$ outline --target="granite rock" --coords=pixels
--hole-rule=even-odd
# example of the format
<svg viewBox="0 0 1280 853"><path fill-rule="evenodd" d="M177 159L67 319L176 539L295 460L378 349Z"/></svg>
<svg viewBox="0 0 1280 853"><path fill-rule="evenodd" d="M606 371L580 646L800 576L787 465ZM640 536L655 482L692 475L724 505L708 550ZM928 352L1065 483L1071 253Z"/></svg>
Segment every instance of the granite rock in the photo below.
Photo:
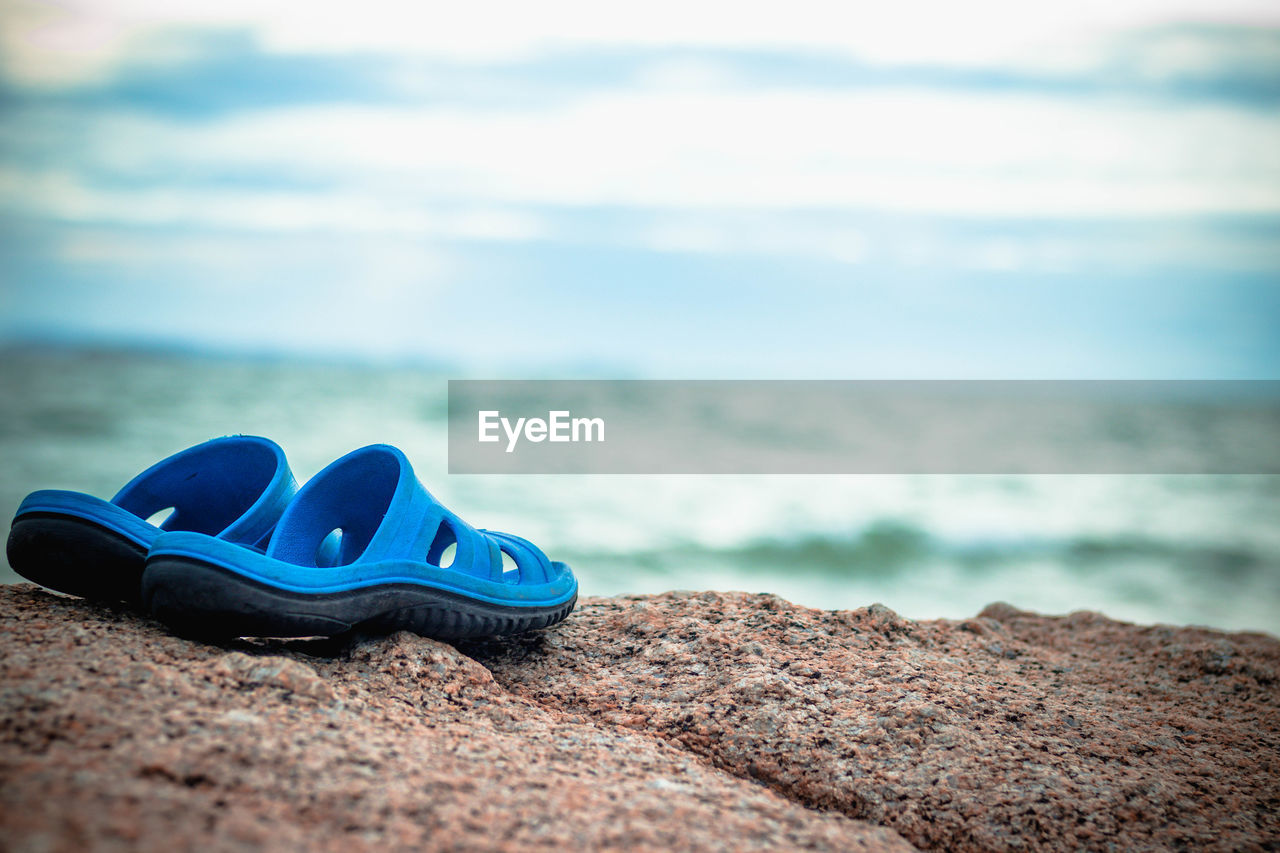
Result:
<svg viewBox="0 0 1280 853"><path fill-rule="evenodd" d="M737 776L762 782L795 802L893 828L919 848L940 850L1195 849L1239 850L1280 845L1280 641L1261 634L1225 634L1200 628L1138 627L1085 612L1050 618L994 604L970 620L912 622L879 605L853 611L820 611L797 607L773 596L717 593L669 593L659 596L592 600L561 631L465 648L515 694L610 726L657 734Z"/></svg>
<svg viewBox="0 0 1280 853"><path fill-rule="evenodd" d="M1213 848L1264 849L1280 845L1280 641L1263 635L1127 625L1086 613L1047 618L996 604L971 620L911 622L878 605L855 611L812 611L769 596L709 592L586 600L569 620L544 632L452 646L407 634L316 642L243 641L219 647L178 639L147 618L22 586L0 587L0 848L18 850L142 849L649 849L996 850Z"/></svg>
<svg viewBox="0 0 1280 853"><path fill-rule="evenodd" d="M717 770L700 757L651 733L597 723L516 695L495 681L488 669L448 645L404 633L343 643L241 643L225 648L185 641L128 612L12 585L0 590L0 850L277 850L769 849L912 850L894 831L834 813L816 812L760 785Z"/></svg>

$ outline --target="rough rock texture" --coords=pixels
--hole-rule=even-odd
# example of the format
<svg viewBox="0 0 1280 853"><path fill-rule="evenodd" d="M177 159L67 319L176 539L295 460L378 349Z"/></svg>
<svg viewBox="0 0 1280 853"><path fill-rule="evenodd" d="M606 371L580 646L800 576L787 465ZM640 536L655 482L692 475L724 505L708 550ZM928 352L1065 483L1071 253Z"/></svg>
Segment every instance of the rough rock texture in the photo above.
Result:
<svg viewBox="0 0 1280 853"><path fill-rule="evenodd" d="M539 634L454 647L406 634L325 644L244 642L224 648L179 640L145 618L24 587L0 587L0 849L521 849L532 848L955 850L1218 848L1261 849L1280 847L1280 642L1267 636L1127 625L1087 613L1052 619L997 606L966 622L909 622L881 607L845 612L810 611L769 596L711 593L587 600L565 624Z"/></svg>
<svg viewBox="0 0 1280 853"><path fill-rule="evenodd" d="M0 847L37 850L128 849L239 849L246 846L306 850L598 848L911 850L895 832L837 814L818 813L721 770L653 735L591 723L518 697L501 687L484 667L447 645L406 634L354 643L346 648L246 644L234 650L187 642L136 616L25 588L0 587Z"/></svg>
<svg viewBox="0 0 1280 853"><path fill-rule="evenodd" d="M994 604L967 622L911 622L880 606L845 612L810 611L770 596L670 593L656 597L591 601L563 631L469 648L514 694L582 713L600 724L656 733L732 773L761 781L795 801L892 827L919 848L945 850L1216 848L1280 847L1280 642L1264 635L1220 633L1196 628L1136 627L1086 612L1053 619Z"/></svg>

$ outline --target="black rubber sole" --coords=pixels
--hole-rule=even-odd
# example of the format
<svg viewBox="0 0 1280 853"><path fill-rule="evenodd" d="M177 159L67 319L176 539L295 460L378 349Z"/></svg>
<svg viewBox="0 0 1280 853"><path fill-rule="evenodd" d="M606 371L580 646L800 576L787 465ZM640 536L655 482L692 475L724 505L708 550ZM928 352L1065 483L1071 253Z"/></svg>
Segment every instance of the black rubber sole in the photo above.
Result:
<svg viewBox="0 0 1280 853"><path fill-rule="evenodd" d="M56 513L34 512L24 514L14 521L7 542L7 555L10 566L21 576L50 589L100 601L125 601L135 605L141 604L140 588L147 552L145 548L115 532L88 520Z"/></svg>
<svg viewBox="0 0 1280 853"><path fill-rule="evenodd" d="M143 601L153 616L180 635L208 639L244 637L330 637L357 629L375 634L403 630L443 640L523 633L555 624L568 616L577 600L549 607L503 607L412 584L389 584L337 593L307 594L285 591L252 581L227 570L190 558L161 556L148 561L142 584Z"/></svg>

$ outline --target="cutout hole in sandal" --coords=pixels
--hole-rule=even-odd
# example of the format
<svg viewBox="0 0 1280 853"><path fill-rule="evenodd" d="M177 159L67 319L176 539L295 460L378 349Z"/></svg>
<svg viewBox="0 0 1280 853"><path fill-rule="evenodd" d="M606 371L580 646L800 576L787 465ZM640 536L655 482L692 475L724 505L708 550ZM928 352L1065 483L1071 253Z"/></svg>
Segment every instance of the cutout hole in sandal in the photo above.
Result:
<svg viewBox="0 0 1280 853"><path fill-rule="evenodd" d="M515 558L504 549L506 548L501 548L500 551L502 559L503 568L502 583L518 583L520 578L520 573L518 564Z"/></svg>
<svg viewBox="0 0 1280 853"><path fill-rule="evenodd" d="M440 557L438 565L443 568L449 568L453 563L455 558L457 547L457 543L452 543L443 550Z"/></svg>
<svg viewBox="0 0 1280 853"><path fill-rule="evenodd" d="M442 568L449 568L455 560L457 548L457 537L447 520L441 520L426 556L427 562Z"/></svg>
<svg viewBox="0 0 1280 853"><path fill-rule="evenodd" d="M315 560L316 566L322 568L334 567L341 564L343 528L335 528L322 539L317 549Z"/></svg>
<svg viewBox="0 0 1280 853"><path fill-rule="evenodd" d="M157 527L160 527L169 520L175 511L175 507L171 506L156 511L146 518L147 523Z"/></svg>

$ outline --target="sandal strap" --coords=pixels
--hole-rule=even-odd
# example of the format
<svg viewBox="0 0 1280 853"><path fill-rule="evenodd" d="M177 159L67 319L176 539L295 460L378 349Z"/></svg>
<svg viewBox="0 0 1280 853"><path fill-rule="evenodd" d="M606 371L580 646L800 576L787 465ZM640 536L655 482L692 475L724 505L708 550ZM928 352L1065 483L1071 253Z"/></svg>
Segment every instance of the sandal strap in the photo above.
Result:
<svg viewBox="0 0 1280 853"><path fill-rule="evenodd" d="M269 534L297 487L281 449L271 440L254 436L229 436L202 443L161 460L139 474L117 492L110 503L143 519L172 506L174 511L160 527L164 530L189 530L249 544L257 544Z"/></svg>
<svg viewBox="0 0 1280 853"><path fill-rule="evenodd" d="M557 577L546 555L530 542L511 534L474 528L442 504L417 479L407 458L399 449L386 445L374 445L356 450L331 464L302 488L293 504L288 508L267 551L268 556L301 565L316 565L324 538L335 529L342 530L340 564L367 564L390 560L420 562L434 568L466 574L496 583L519 584L543 584ZM440 565L445 549L456 545L453 561L445 568ZM504 572L503 553L515 560L517 572Z"/></svg>

